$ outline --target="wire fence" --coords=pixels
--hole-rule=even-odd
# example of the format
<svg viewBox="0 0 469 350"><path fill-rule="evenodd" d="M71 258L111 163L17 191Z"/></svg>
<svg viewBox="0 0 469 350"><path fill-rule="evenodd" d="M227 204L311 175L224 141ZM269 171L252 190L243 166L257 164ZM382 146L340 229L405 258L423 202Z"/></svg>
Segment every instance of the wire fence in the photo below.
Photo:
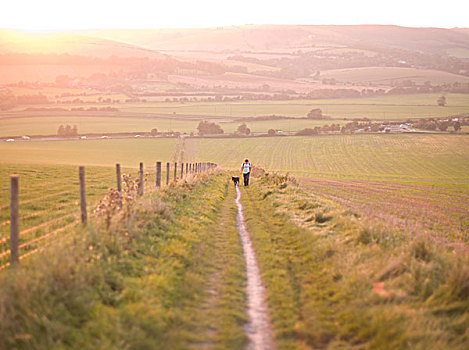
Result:
<svg viewBox="0 0 469 350"><path fill-rule="evenodd" d="M123 174L131 174L136 169L122 168L119 163L115 168L93 167L72 167L66 166L58 167L40 166L30 167L8 166L0 170L0 234L0 270L19 263L23 259L45 248L55 240L66 235L76 226L87 222L88 214L106 194L111 187L121 192ZM203 173L214 167L214 163L183 163L157 162L152 166L144 167L143 163L139 164L138 173L139 185L138 194L142 196L145 192L164 187L189 175ZM143 182L144 177L148 180Z"/></svg>

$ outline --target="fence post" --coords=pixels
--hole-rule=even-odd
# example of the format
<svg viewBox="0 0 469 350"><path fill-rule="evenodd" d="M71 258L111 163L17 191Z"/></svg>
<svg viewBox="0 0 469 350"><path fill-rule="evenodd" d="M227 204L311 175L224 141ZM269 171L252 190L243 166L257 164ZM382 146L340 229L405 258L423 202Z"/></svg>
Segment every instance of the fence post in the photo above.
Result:
<svg viewBox="0 0 469 350"><path fill-rule="evenodd" d="M181 172L180 176L181 174L180 178L183 179L184 173L184 164L185 163L181 162Z"/></svg>
<svg viewBox="0 0 469 350"><path fill-rule="evenodd" d="M143 176L143 162L140 162L139 169L139 181L138 192L139 196L142 196L143 194L144 189Z"/></svg>
<svg viewBox="0 0 469 350"><path fill-rule="evenodd" d="M117 189L120 193L121 191L121 168L119 163L117 163L116 166L116 175L117 185Z"/></svg>
<svg viewBox="0 0 469 350"><path fill-rule="evenodd" d="M19 175L11 175L10 178L10 266L12 267L19 262L19 258Z"/></svg>
<svg viewBox="0 0 469 350"><path fill-rule="evenodd" d="M167 167L166 180L166 185L168 185L169 184L170 164L171 163L167 162L166 167Z"/></svg>
<svg viewBox="0 0 469 350"><path fill-rule="evenodd" d="M79 173L80 193L80 200L81 216L81 220L82 224L86 224L87 220L86 198L85 187L85 170L84 166L80 166L79 169Z"/></svg>
<svg viewBox="0 0 469 350"><path fill-rule="evenodd" d="M157 162L156 165L156 187L157 189L161 187L161 162Z"/></svg>
<svg viewBox="0 0 469 350"><path fill-rule="evenodd" d="M186 168L185 171L187 177L188 174L188 167L189 163L186 163Z"/></svg>
<svg viewBox="0 0 469 350"><path fill-rule="evenodd" d="M177 179L177 162L175 162L174 165L174 176L173 180L176 181Z"/></svg>

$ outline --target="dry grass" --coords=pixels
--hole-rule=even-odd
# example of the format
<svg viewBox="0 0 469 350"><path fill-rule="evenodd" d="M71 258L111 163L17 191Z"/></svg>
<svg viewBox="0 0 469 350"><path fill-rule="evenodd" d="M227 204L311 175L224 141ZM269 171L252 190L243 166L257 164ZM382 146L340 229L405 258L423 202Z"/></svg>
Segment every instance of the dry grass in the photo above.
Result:
<svg viewBox="0 0 469 350"><path fill-rule="evenodd" d="M469 324L468 256L460 251L452 250L450 245L422 234L416 236L372 217L363 217L334 203L302 190L286 177L269 176L256 182L246 191L244 202L248 224L263 273L279 348L354 348L358 349L419 348L464 349L469 341L467 330Z"/></svg>

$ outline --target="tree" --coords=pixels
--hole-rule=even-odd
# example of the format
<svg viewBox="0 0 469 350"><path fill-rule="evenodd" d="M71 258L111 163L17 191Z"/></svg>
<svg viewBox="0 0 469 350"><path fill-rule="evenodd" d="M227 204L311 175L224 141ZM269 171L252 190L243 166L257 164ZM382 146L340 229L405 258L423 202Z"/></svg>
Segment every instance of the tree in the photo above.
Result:
<svg viewBox="0 0 469 350"><path fill-rule="evenodd" d="M159 131L155 128L151 129L151 133L150 131L151 136L156 136L158 132Z"/></svg>
<svg viewBox="0 0 469 350"><path fill-rule="evenodd" d="M313 128L315 129L307 128L306 128L297 132L296 135L299 136L306 136L317 135L319 132L317 127Z"/></svg>
<svg viewBox="0 0 469 350"><path fill-rule="evenodd" d="M63 125L60 125L58 129L57 134L59 136L64 136L65 134L65 129Z"/></svg>
<svg viewBox="0 0 469 350"><path fill-rule="evenodd" d="M217 124L213 123L214 122L201 121L197 127L199 135L214 134L223 134L224 132L222 128Z"/></svg>
<svg viewBox="0 0 469 350"><path fill-rule="evenodd" d="M455 132L457 132L461 129L461 125L459 121L456 121L453 125Z"/></svg>
<svg viewBox="0 0 469 350"><path fill-rule="evenodd" d="M65 127L65 136L70 136L71 134L71 126L67 124Z"/></svg>
<svg viewBox="0 0 469 350"><path fill-rule="evenodd" d="M323 119L322 110L318 108L314 108L316 109L312 109L307 115L308 118L313 119Z"/></svg>
<svg viewBox="0 0 469 350"><path fill-rule="evenodd" d="M71 130L71 136L78 136L78 130L77 125L76 126L75 124Z"/></svg>
<svg viewBox="0 0 469 350"><path fill-rule="evenodd" d="M441 131L446 131L449 126L449 122L445 121L442 122L438 124L438 129Z"/></svg>
<svg viewBox="0 0 469 350"><path fill-rule="evenodd" d="M446 104L446 97L442 95L443 96L440 96L437 100L438 107L439 106L445 106Z"/></svg>
<svg viewBox="0 0 469 350"><path fill-rule="evenodd" d="M273 129L269 129L267 133L269 136L275 136L277 134L275 130Z"/></svg>
<svg viewBox="0 0 469 350"><path fill-rule="evenodd" d="M243 124L239 125L237 129L237 133L240 134L249 135L251 131L244 122Z"/></svg>

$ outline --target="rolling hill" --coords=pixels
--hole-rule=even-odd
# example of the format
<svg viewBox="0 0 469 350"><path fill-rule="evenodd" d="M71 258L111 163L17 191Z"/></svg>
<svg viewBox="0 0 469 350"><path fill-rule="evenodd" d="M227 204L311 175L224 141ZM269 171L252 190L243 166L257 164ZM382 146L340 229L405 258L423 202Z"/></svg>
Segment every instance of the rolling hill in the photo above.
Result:
<svg viewBox="0 0 469 350"><path fill-rule="evenodd" d="M37 34L6 30L0 31L0 54L18 53L25 54L64 54L91 57L108 58L113 56L120 57L136 57L165 58L166 56L156 51L129 44L114 40L69 33L41 33Z"/></svg>
<svg viewBox="0 0 469 350"><path fill-rule="evenodd" d="M120 40L127 43L157 50L259 51L291 50L310 49L322 46L330 46L361 47L366 46L379 48L384 47L389 47L440 54L446 50L456 48L469 49L469 29L417 28L411 28L387 25L326 26L302 25L246 25L226 27L193 29L119 30L86 31L82 34L113 40Z"/></svg>

